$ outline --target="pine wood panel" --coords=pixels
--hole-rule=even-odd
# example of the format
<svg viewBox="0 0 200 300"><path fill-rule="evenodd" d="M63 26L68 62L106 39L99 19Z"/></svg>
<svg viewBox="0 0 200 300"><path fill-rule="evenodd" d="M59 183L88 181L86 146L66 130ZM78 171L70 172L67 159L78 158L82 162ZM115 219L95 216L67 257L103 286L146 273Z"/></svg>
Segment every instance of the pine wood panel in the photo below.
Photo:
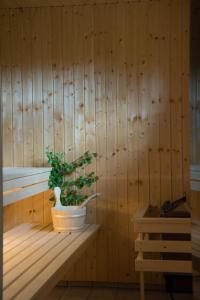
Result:
<svg viewBox="0 0 200 300"><path fill-rule="evenodd" d="M39 0L41 1L33 0L2 0L0 3L0 8L13 8L26 7L24 8L31 7L29 8L34 7L59 7L75 5L86 5L84 4L91 5L101 4L110 3L117 3L119 0L72 0ZM120 2L128 2L128 0L120 0ZM137 2L140 0L130 0L133 2Z"/></svg>
<svg viewBox="0 0 200 300"><path fill-rule="evenodd" d="M12 233L12 231L7 233L4 239L4 270L3 293L4 299L9 299L13 298L17 299L30 298L40 299L45 297L50 289L55 286L57 282L61 279L64 273L65 267L70 268L81 254L88 246L89 242L94 239L99 228L99 225L87 225L81 230L75 232L61 233L53 231L52 225L44 227L45 226L37 226L32 228L26 232L27 228L27 224L25 224L25 232ZM10 254L15 250L15 255L13 258ZM19 231L24 230L19 225Z"/></svg>
<svg viewBox="0 0 200 300"><path fill-rule="evenodd" d="M192 216L193 220L199 220L200 218L200 192L198 191L192 190L191 193L191 200L192 212Z"/></svg>
<svg viewBox="0 0 200 300"><path fill-rule="evenodd" d="M190 146L191 158L191 164L200 164L200 157L199 153L200 141L200 59L199 55L200 47L200 34L198 29L199 27L200 18L199 5L198 1L192 1L191 16L191 37L190 60L190 70L191 74L190 79L190 140L191 148Z"/></svg>
<svg viewBox="0 0 200 300"><path fill-rule="evenodd" d="M102 194L98 200L89 205L88 220L102 225L95 245L80 260L76 267L70 273L72 279L102 281L129 282L137 279L133 264L134 254L134 236L131 218L137 208L150 203L159 205L163 201L181 196L188 191L188 56L189 34L189 0L177 0L149 1L145 0L115 3L58 7L27 8L0 10L1 16L0 20L2 45L1 54L4 121L4 165L9 166L40 166L47 165L43 150L48 144L51 148L64 151L70 161L87 149L99 154L93 166L100 178L96 185L95 189ZM5 230L22 221L41 221L47 223L50 219L50 207L46 193L5 208Z"/></svg>
<svg viewBox="0 0 200 300"><path fill-rule="evenodd" d="M192 217L193 221L192 232L193 263L193 293L195 298L200 296L199 281L200 270L199 257L199 240L198 240L200 224L199 225L200 215L200 207L199 176L199 172L198 172L200 161L199 149L200 135L199 136L200 128L200 93L199 85L200 81L200 60L199 56L200 46L200 34L198 29L200 24L200 18L199 1L195 0L191 0L191 32L190 55L190 153L191 151L190 159L192 164L191 185L191 195ZM195 175L195 182L193 182L194 173L193 170L194 166L196 170Z"/></svg>

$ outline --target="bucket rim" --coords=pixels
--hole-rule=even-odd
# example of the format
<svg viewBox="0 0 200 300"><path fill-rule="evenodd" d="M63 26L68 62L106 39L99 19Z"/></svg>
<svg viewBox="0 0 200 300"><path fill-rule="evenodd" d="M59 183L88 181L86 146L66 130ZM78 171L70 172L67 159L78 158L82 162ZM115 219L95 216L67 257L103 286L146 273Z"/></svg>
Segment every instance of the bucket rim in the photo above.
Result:
<svg viewBox="0 0 200 300"><path fill-rule="evenodd" d="M76 212L81 211L86 211L86 207L77 208L80 206L71 206L67 205L69 206L63 206L58 209L56 207L52 207L51 210L56 211L62 211L73 212L78 211Z"/></svg>

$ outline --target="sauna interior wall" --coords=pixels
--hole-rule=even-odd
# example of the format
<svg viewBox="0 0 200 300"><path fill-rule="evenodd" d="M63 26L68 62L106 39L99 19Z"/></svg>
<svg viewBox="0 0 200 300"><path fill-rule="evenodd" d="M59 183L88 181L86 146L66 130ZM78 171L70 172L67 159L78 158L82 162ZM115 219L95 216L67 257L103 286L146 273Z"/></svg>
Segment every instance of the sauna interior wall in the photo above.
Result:
<svg viewBox="0 0 200 300"><path fill-rule="evenodd" d="M200 156L199 149L200 141L200 60L199 56L200 46L200 3L196 0L191 0L191 36L190 59L190 120L190 127L191 135L190 133L191 155L191 163L194 165L200 165ZM198 253L198 240L194 240L200 231L200 225L198 225L200 220L200 191L196 190L191 191L192 215L193 222L192 231L192 236L193 248L197 249L196 253L193 253L193 285L194 297L199 298L200 292L199 278L200 274L200 265L198 262L200 256L200 252Z"/></svg>
<svg viewBox="0 0 200 300"><path fill-rule="evenodd" d="M190 63L190 109L190 130L191 132L190 136L191 152L191 164L200 164L200 156L199 152L200 146L200 59L199 55L200 51L200 34L199 30L200 26L200 6L198 1L192 1L191 20L191 40Z"/></svg>
<svg viewBox="0 0 200 300"><path fill-rule="evenodd" d="M192 5L191 12L191 37L190 41L191 45L190 50L190 136L191 154L190 159L192 165L200 165L200 155L199 151L200 147L200 59L199 55L200 51L200 5L198 0L192 0L191 5ZM193 219L200 219L200 206L199 202L200 196L200 191L191 191L191 197L193 208Z"/></svg>
<svg viewBox="0 0 200 300"><path fill-rule="evenodd" d="M0 9L1 59L1 78L3 109L3 146L5 166L42 166L47 164L44 152L46 146L57 151L64 151L67 159L72 160L88 149L93 152L97 152L98 156L92 167L99 177L96 188L102 197L88 206L88 221L100 223L102 227L96 243L88 251L73 270L73 278L77 280L88 280L112 282L131 282L136 280L134 269L134 238L132 218L136 209L147 204L158 205L168 199L174 199L188 192L188 59L189 37L189 0L177 0L147 1L138 1L57 7L47 7L8 9ZM49 206L47 196L43 194L9 206L5 210L5 229L25 220L45 221L49 220Z"/></svg>

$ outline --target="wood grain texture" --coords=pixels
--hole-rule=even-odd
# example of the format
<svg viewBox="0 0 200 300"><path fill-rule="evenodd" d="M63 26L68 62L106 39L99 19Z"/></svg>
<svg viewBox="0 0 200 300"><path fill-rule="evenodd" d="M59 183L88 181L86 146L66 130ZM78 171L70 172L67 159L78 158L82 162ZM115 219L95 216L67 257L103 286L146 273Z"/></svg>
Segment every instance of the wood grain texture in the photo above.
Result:
<svg viewBox="0 0 200 300"><path fill-rule="evenodd" d="M22 226L18 226L18 232L11 231L6 233L6 237L4 239L4 271L3 294L3 299L24 299L22 298L31 299L31 298L40 299L45 298L50 289L55 286L62 277L65 272L65 268L69 269L88 246L89 242L94 239L99 228L99 225L85 225L83 229L73 232L60 233L53 231L52 225L44 226L36 226L27 230L27 223L24 230ZM13 257L13 252L15 253Z"/></svg>
<svg viewBox="0 0 200 300"><path fill-rule="evenodd" d="M192 171L191 178L191 195L192 217L193 221L192 228L192 236L193 258L193 294L195 299L198 299L200 296L200 279L199 246L199 242L200 222L199 224L200 216L200 188L199 190L200 182L199 170L200 160L199 150L200 140L200 74L200 60L199 56L200 46L200 35L199 30L200 22L200 18L199 1L195 0L191 0L191 35L190 52L190 150L191 154L190 157L192 165L192 170L195 167L195 173ZM194 176L195 180L193 181Z"/></svg>
<svg viewBox="0 0 200 300"><path fill-rule="evenodd" d="M2 0L0 3L0 8L19 8L23 7L27 8L36 7L61 7L75 5L89 5L104 4L111 3L109 4L118 3L120 1L119 0L39 0L41 1L33 0ZM126 0L120 0L121 3L126 3L130 1ZM141 0L139 0L131 0L131 2L137 2Z"/></svg>
<svg viewBox="0 0 200 300"><path fill-rule="evenodd" d="M47 166L43 150L48 144L51 149L64 151L70 161L88 149L99 154L92 167L100 178L95 188L102 196L88 207L88 220L102 225L96 244L82 258L70 274L73 280L118 281L131 282L137 279L133 264L134 252L134 235L131 217L138 208L150 203L159 205L166 200L176 198L188 192L188 82L189 0L177 0L149 1L145 0L96 3L84 5L72 5L52 7L8 9L0 10L1 39L3 46L1 52L3 101L4 105L4 162L5 166ZM40 203L37 198L23 201L22 213L10 220L10 215L20 211L19 207L9 206L5 211L6 228L12 227L17 222L24 218L28 221L39 220L46 222L50 219L50 207L45 192Z"/></svg>
<svg viewBox="0 0 200 300"><path fill-rule="evenodd" d="M191 36L190 65L190 70L191 74L190 79L190 137L191 147L190 145L191 159L191 164L200 164L199 145L200 147L200 88L200 60L199 56L200 46L200 34L198 29L199 27L199 23L200 13L198 7L199 4L198 1L192 1L191 18Z"/></svg>

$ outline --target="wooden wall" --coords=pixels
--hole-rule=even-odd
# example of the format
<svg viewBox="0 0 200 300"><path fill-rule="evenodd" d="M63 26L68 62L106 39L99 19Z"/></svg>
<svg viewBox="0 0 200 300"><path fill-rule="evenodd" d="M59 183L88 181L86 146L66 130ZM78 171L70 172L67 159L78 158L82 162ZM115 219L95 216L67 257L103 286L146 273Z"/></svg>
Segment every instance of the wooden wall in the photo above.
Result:
<svg viewBox="0 0 200 300"><path fill-rule="evenodd" d="M190 127L191 133L190 137L191 151L191 164L200 164L200 156L199 152L200 146L200 55L199 57L200 49L200 34L199 30L200 26L200 8L199 1L192 0L191 21L191 40L190 63L190 75L191 73L190 80Z"/></svg>
<svg viewBox="0 0 200 300"><path fill-rule="evenodd" d="M147 204L158 205L165 200L174 199L188 192L188 55L189 41L189 0L146 0L76 6L8 9L0 9L1 59L3 110L3 145L5 166L41 166L45 164L44 149L48 144L52 149L64 151L70 161L88 149L99 154L93 168L100 178L96 188L102 195L99 200L89 206L88 221L100 223L102 228L97 241L89 250L74 269L72 277L76 279L112 282L130 282L136 280L134 269L134 236L131 218L137 208ZM24 207L33 207L33 201L37 204L39 200L31 199L23 202L23 208L7 208L16 212L23 211ZM42 200L38 215L45 204Z"/></svg>
<svg viewBox="0 0 200 300"><path fill-rule="evenodd" d="M194 165L200 165L200 151L199 153L200 145L200 59L199 55L200 51L200 4L198 0L191 0L191 36L190 59L190 128L191 162ZM193 224L192 228L193 256L193 289L194 299L200 299L200 254L199 239L198 241L200 230L200 191L194 190L191 193L192 215Z"/></svg>

